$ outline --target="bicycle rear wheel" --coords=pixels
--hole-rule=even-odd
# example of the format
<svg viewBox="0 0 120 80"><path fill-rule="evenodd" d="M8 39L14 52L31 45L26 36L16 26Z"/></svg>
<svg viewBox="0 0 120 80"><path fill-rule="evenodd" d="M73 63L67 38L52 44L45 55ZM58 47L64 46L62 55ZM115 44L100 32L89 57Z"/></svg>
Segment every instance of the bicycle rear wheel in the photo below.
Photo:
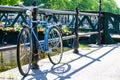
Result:
<svg viewBox="0 0 120 80"><path fill-rule="evenodd" d="M31 67L32 57L32 45L29 43L33 42L30 40L30 33L28 29L29 28L26 28L22 29L22 30L19 35L18 37L17 46L17 60L18 68L20 72L23 76L26 76L28 74Z"/></svg>
<svg viewBox="0 0 120 80"><path fill-rule="evenodd" d="M61 59L62 59L63 49L62 38L60 33L57 27L51 27L48 34L48 46L50 53L48 53L49 61L50 59L51 63L55 65L60 63Z"/></svg>

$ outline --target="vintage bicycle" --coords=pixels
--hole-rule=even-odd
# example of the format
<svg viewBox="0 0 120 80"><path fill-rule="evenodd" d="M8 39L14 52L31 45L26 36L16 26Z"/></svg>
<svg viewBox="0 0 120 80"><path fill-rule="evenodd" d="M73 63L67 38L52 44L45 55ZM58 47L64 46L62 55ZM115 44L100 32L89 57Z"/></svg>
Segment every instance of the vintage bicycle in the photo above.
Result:
<svg viewBox="0 0 120 80"><path fill-rule="evenodd" d="M28 24L23 26L23 28L19 34L18 36L17 45L17 63L19 71L22 74L20 75L26 76L29 72L31 68L33 56L34 57L36 54L33 53L33 38L35 39L38 51L38 52L40 52L48 54L48 57L51 63L55 65L60 63L60 62L62 58L63 50L63 46L61 34L59 29L57 25L55 24L51 24L46 21L37 21L39 20L33 21L32 18L32 12L34 8L41 7L45 5L41 5L39 6L27 7L28 9L26 12L26 13L28 16ZM38 24L44 23L45 29L44 39L43 41L44 43L42 44L39 40L35 33L33 25L33 23L40 23ZM41 54L39 53L36 55Z"/></svg>

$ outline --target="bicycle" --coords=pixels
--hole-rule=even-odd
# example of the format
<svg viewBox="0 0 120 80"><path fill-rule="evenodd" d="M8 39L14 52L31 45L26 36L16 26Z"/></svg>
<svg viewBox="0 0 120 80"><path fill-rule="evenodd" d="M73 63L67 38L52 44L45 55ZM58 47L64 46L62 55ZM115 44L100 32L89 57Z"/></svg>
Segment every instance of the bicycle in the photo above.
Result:
<svg viewBox="0 0 120 80"><path fill-rule="evenodd" d="M61 34L59 30L59 29L56 24L50 24L46 21L36 21L38 20L34 21L32 19L32 10L37 7L30 7L26 12L27 16L28 14L29 20L27 25L28 26L24 25L22 30L21 31L18 36L17 43L17 63L19 71L21 74L21 75L25 76L28 75L29 72L31 68L33 56L37 55L35 54L33 52L33 37L35 40L37 45L37 49L43 53L49 54L48 55L48 57L51 63L55 65L60 63L61 59L62 59L63 51L63 47ZM32 27L32 23L44 23L46 28L45 30L44 41L44 45L39 41L37 36L36 35L34 31L34 28ZM36 54L38 55L39 54L41 53Z"/></svg>

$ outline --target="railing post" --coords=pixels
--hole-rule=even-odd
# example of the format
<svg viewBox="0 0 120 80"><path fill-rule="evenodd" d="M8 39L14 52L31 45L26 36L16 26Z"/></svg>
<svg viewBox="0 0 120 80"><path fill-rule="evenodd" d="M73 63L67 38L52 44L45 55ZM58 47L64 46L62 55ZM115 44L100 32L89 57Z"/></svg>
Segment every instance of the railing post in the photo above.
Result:
<svg viewBox="0 0 120 80"><path fill-rule="evenodd" d="M38 53L36 42L34 36L33 38L33 45L32 43L33 47L33 53L32 66L31 68L34 69L38 69L39 67L37 63L38 61L38 55L34 55ZM33 19L33 21L36 21L37 19L37 15L38 9L36 8L34 8L32 13ZM33 23L34 30L37 36L37 26L36 28L37 24L38 23ZM32 4L34 6L36 6L37 5L36 0L34 0Z"/></svg>
<svg viewBox="0 0 120 80"><path fill-rule="evenodd" d="M101 31L102 27L101 18L101 8L102 4L101 0L99 0L99 9L98 22L98 39L96 43L96 44L100 45L102 40L102 36Z"/></svg>
<svg viewBox="0 0 120 80"><path fill-rule="evenodd" d="M75 20L76 18L75 23L75 33L76 37L74 38L73 45L74 50L73 53L79 53L78 49L79 47L79 42L78 29L78 16L79 14L78 7L76 7L76 11Z"/></svg>

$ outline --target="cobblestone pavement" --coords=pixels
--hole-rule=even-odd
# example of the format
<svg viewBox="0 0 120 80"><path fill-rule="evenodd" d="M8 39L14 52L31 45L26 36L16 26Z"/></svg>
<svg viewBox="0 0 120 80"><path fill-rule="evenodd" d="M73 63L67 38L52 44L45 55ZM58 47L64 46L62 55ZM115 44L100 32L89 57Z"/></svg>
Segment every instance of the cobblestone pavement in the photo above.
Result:
<svg viewBox="0 0 120 80"><path fill-rule="evenodd" d="M74 54L72 50L65 52L64 53L63 58L60 64L55 66L50 63L48 59L44 59L39 61L38 63L39 65L39 69L37 70L31 70L28 76L26 77L21 76L17 68L4 72L0 73L0 80L120 80L120 45L118 44L114 44L116 45L99 45L101 46L95 45L89 45L90 49L83 49L79 48L79 54Z"/></svg>

